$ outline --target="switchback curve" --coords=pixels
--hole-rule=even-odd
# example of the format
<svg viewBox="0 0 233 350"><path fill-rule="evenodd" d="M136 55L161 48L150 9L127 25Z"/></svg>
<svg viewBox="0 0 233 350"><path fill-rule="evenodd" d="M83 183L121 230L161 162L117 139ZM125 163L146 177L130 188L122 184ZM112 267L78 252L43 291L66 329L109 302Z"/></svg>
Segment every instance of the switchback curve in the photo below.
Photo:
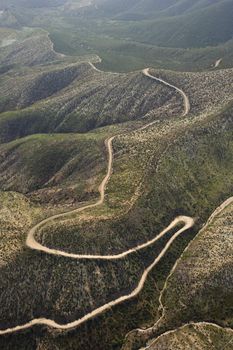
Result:
<svg viewBox="0 0 233 350"><path fill-rule="evenodd" d="M147 68L143 70L143 74L148 77L169 87L177 91L183 97L184 103L184 110L183 117L187 115L190 111L190 102L188 97L185 92L181 89L173 85L162 79L152 75L149 72L149 68Z"/></svg>
<svg viewBox="0 0 233 350"><path fill-rule="evenodd" d="M120 297L114 300L109 302L87 314L75 321L65 324L59 324L53 320L44 318L36 318L23 325L19 325L8 329L0 330L0 335L4 335L13 333L30 328L35 325L44 325L63 330L71 329L78 326L87 321L101 314L112 307L132 298L138 295L142 289L149 273L166 253L173 242L180 234L189 229L194 225L194 221L192 217L183 216L177 217L169 226L153 239L143 244L137 246L129 250L116 255L91 255L73 254L58 250L52 249L42 245L36 241L35 236L36 232L48 223L60 218L63 218L72 214L76 213L102 205L104 203L106 186L111 176L113 161L113 149L112 145L113 141L117 135L109 138L105 141L108 154L108 164L107 173L99 187L100 197L96 203L90 204L69 212L55 215L42 221L33 227L29 232L26 241L27 247L47 254L66 257L76 259L93 259L110 260L123 259L128 255L145 248L149 246L162 237L169 231L180 223L184 223L184 226L177 231L170 239L160 253L155 259L152 264L145 269L137 286L131 293ZM185 116L189 113L190 107L188 98L184 92L178 88L150 74L148 68L143 71L144 75L152 79L160 82L174 89L180 93L184 100L184 111L183 116ZM143 130L155 123L156 122L151 122L137 130ZM98 71L92 63L89 63L92 67Z"/></svg>
<svg viewBox="0 0 233 350"><path fill-rule="evenodd" d="M162 298L167 288L170 279L174 273L179 263L184 255L188 250L192 243L213 221L220 213L233 203L233 197L229 197L220 205L214 211L209 218L206 223L190 243L189 243L180 257L176 262L172 268L170 272L160 293L159 300L160 307L158 308L162 310L161 316L153 326L146 328L137 328L132 330L126 334L125 339L125 344L122 349L122 350L126 349L127 341L136 334L140 336L141 335L147 335L151 337L154 331L155 333L165 316L165 308L162 301ZM177 328L165 332L160 335L154 339L152 343L144 348L139 350L149 350L151 345L155 343L160 338L167 334L172 333L181 328L177 327ZM208 324L207 322L203 322L199 321L198 324ZM196 324L192 322L184 325L184 327L190 324ZM213 325L220 328L218 325L211 323ZM233 332L232 328L227 328L229 329Z"/></svg>

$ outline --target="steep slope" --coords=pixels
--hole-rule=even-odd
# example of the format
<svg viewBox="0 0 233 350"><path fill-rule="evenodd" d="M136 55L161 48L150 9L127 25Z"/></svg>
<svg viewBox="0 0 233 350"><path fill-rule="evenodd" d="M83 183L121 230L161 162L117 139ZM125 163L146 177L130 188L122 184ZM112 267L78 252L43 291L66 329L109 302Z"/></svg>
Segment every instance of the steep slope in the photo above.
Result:
<svg viewBox="0 0 233 350"><path fill-rule="evenodd" d="M232 343L233 331L229 329L225 329L211 324L205 323L197 323L195 324L191 324L180 328L173 332L168 332L152 342L147 348L149 350L166 350L170 349L183 350L192 350L196 349L207 350L219 350L217 349L232 350Z"/></svg>
<svg viewBox="0 0 233 350"><path fill-rule="evenodd" d="M0 146L0 170L1 176L0 185L3 190L11 190L30 195L34 200L53 203L52 204L65 202L72 203L77 201L88 200L96 195L99 173L105 168L104 161L104 140L107 135L96 135L92 134L84 135L66 135L58 134L56 135L38 135L25 138Z"/></svg>
<svg viewBox="0 0 233 350"><path fill-rule="evenodd" d="M232 230L233 216L233 206L231 203L225 210L218 214L212 222L202 231L198 235L183 255L169 279L167 288L162 299L166 309L165 314L165 318L166 322L170 323L186 322L192 320L212 320L218 324L226 326L232 327L233 323L232 314L232 303L233 297L232 293L233 287L232 272L233 234ZM174 304L176 307L174 311Z"/></svg>
<svg viewBox="0 0 233 350"><path fill-rule="evenodd" d="M232 70L195 74L174 74L170 72L151 72L186 90L191 102L191 111L189 115L184 114L183 98L177 89L137 72L125 74L102 73L89 64L74 64L66 61L54 63L54 56L50 58L54 64L27 68L19 67L2 74L0 84L4 93L1 107L4 112L0 114L1 138L0 155L2 159L0 168L1 188L18 190L27 194L33 201L50 202L48 212L23 196L14 193L3 200L1 211L9 213L4 222L3 249L9 250L8 237L13 237L14 247L3 259L1 270L0 299L0 329L23 324L35 318L45 317L63 324L77 320L102 305L134 290L144 270L159 254L174 231L153 245L120 261L74 260L33 251L24 246L29 227L46 215L66 211L65 203L74 208L79 204L72 201L93 200L96 196L98 186L105 172L103 141L114 135L119 135L113 142L113 168L103 205L82 212L54 220L37 233L36 239L44 245L71 253L119 253L155 237L175 216L185 214L198 218L196 227L175 241L161 262L153 271L140 295L122 306L118 306L69 333L52 331L40 326L27 333L0 337L0 348L5 349L53 349L102 350L119 349L127 332L135 327L147 326L159 317L159 296L170 270L186 246L216 206L232 192L232 166L233 148L232 139L233 121L232 90L221 87L226 79L232 86ZM9 211L11 197L17 209ZM36 51L32 62L36 62L38 55ZM75 135L76 131L89 132ZM56 79L62 79L57 86ZM149 122L148 128L142 127ZM14 80L18 87L14 89Z"/></svg>
<svg viewBox="0 0 233 350"><path fill-rule="evenodd" d="M121 251L137 242L144 242L150 237L160 230L170 218L182 212L190 213L194 216L200 216L201 224L223 197L232 191L232 164L227 160L232 158L232 105L222 113L190 124L189 119L168 122L164 121L150 129L122 136L115 146L118 153L114 164L114 173L108 186L106 206L94 211L86 212L82 216L69 218L66 222L50 225L48 229L43 231L42 243L73 252L97 252L102 250L112 252ZM155 246L140 255L134 256L120 263L116 262L107 263L90 261L73 262L66 259L39 254L29 251L24 251L2 271L3 276L2 289L11 286L12 295L4 295L1 319L5 319L1 327L12 326L11 316L6 318L7 310L12 309L12 303L15 299L14 294L20 295L17 302L18 306L13 318L19 323L32 318L41 316L54 318L62 323L76 319L109 299L133 288L145 266L162 246ZM190 232L175 243L158 268L154 272L139 299L116 309L82 327L70 334L55 338L48 335L41 342L60 349L71 349L74 345L84 349L110 349L121 344L125 333L135 325L152 321L157 315L159 289L175 261L194 233ZM129 206L128 200L131 196L130 184L125 183L124 175L135 162L144 170L149 163L148 172L143 181L143 188L141 197L137 199L132 208L121 213L123 198L124 208ZM15 338L9 337L1 337L0 341L3 348ZM164 147L173 138L174 144L164 154ZM21 288L15 288L15 283L20 280ZM18 278L13 278L10 272L14 270ZM49 275L47 273L47 265L51 267ZM25 344L33 339L29 335ZM139 174L134 167L135 178ZM88 343L84 336L88 331ZM146 150L150 150L146 161ZM150 302L153 297L153 310ZM32 301L29 295L35 295ZM222 182L223 176L227 181ZM66 288L61 287L65 282ZM37 293L33 293L36 287ZM162 159L158 162L162 154Z"/></svg>
<svg viewBox="0 0 233 350"><path fill-rule="evenodd" d="M152 335L157 333L157 338L149 340L148 349L153 350L171 348L175 346L178 349L191 349L194 344L197 349L217 349L221 347L225 349L231 349L233 332L232 327L232 259L233 235L232 228L233 206L233 196L222 204L211 216L204 227L189 245L174 266L162 292L160 301L162 306L162 316L155 326L147 330L141 332L141 339L152 338ZM124 347L128 349L132 347ZM186 323L187 325L181 326Z"/></svg>
<svg viewBox="0 0 233 350"><path fill-rule="evenodd" d="M221 70L206 72L195 72L197 73L186 72L182 73L180 72L157 70L151 70L152 74L156 75L162 78L171 83L181 87L186 92L189 97L191 108L191 113L194 115L217 112L217 111L221 110L222 106L228 104L232 100L233 92L233 69L227 70Z"/></svg>
<svg viewBox="0 0 233 350"><path fill-rule="evenodd" d="M144 194L137 205L143 200L145 211L142 211L145 218L148 207L157 208L150 217L149 222L152 223L155 217L162 214L163 208L166 216L174 210L175 214L183 212L190 213L195 217L204 222L208 215L214 210L217 205L215 205L210 209L213 203L219 203L224 200L227 196L223 196L223 193L231 195L232 191L231 176L233 170L227 167L231 163L232 153L232 106L223 113L217 115L211 120L207 118L206 122L198 122L200 125L187 132L187 128L184 136L177 140L168 151L160 164L156 181L156 177L150 178L148 186L153 189L146 195ZM144 346L143 338L139 332L139 339L136 331L131 334L137 338L133 340L134 346L138 341L141 346ZM166 325L159 329L160 333L176 327ZM134 236L137 227L140 227L140 222L138 219L136 224L132 231ZM223 181L228 188L228 190L221 188ZM143 222L140 231L145 230L145 222ZM155 318L153 324L161 315L160 311ZM138 212L132 217L136 218L142 213ZM132 349L129 343L125 349ZM164 269L166 265L161 265L160 269ZM157 222L154 222L154 227L157 227ZM170 316L174 313L171 308ZM157 327L155 327L155 334L157 331ZM159 283L163 284L158 278ZM218 198L216 202L216 194ZM169 253L173 254L173 250ZM118 225L115 223L114 227ZM150 332L147 333L151 336ZM190 314L192 318L192 312Z"/></svg>
<svg viewBox="0 0 233 350"><path fill-rule="evenodd" d="M9 263L9 261L14 260L15 256L21 251L24 238L24 230L28 228L38 219L42 218L43 214L43 210L39 207L31 203L27 198L22 195L18 193L10 192L6 192L0 191L0 197L1 201L0 208L0 221L1 227L0 238L0 266L1 268Z"/></svg>
<svg viewBox="0 0 233 350"><path fill-rule="evenodd" d="M112 222L105 219L99 221L93 220L88 226L76 227L73 219L69 229L62 227L58 229L56 224L51 226L44 238L48 245L55 244L57 249L66 246L73 250L77 247L78 251L85 249L90 245L88 249L92 252L99 248L102 253L106 245L114 252L117 244L130 246L132 241L145 241L152 227L159 227L159 222L164 220L168 221L178 213L190 213L201 218L205 216L205 206L214 208L214 203L218 203L224 192L231 193L231 177L232 165L230 161L232 150L232 106L221 113L205 121L199 120L194 125L181 121L177 121L167 126L161 124L153 126L150 131L144 131L125 136L121 136L116 146L118 156L115 161L116 174L112 176L108 189L110 197L108 201L111 209L113 205L120 211L123 202L128 207L131 193L124 193L124 189L130 190L129 184L124 184L125 178L124 174L127 170L126 163L130 159L129 166L141 175L143 169L147 170L147 174L143 181L142 193L131 210L127 213L126 217L118 218ZM87 231L93 234L98 230L98 237L93 247L91 238L86 235ZM63 241L64 235L71 236L75 239L72 243L67 240ZM165 149L165 154L158 164L159 156ZM121 232L126 229L128 233L126 238ZM223 184L221 178L226 178ZM147 155L144 150L148 150ZM118 193L120 188L122 193Z"/></svg>
<svg viewBox="0 0 233 350"><path fill-rule="evenodd" d="M161 84L154 84L153 80L147 78L140 72L125 74L117 74L100 72L95 70L88 64L84 64L79 67L47 73L43 77L51 81L43 90L44 79L41 85L41 75L18 77L17 73L4 76L3 84L2 110L19 105L30 105L33 101L41 99L46 94L50 95L55 91L56 74L62 76L66 73L68 86L62 89L50 97L39 102L28 108L2 113L0 117L1 130L0 135L0 141L5 142L34 133L69 132L85 132L100 127L130 121L142 121L146 118L150 120L154 119L156 109L161 107L164 112L168 111L166 118L175 114L182 114L182 98L173 89L165 87ZM12 92L7 88L14 82L15 74L18 83L16 90L13 86ZM65 85L65 79L56 89ZM71 72L70 79L67 73Z"/></svg>
<svg viewBox="0 0 233 350"><path fill-rule="evenodd" d="M29 106L40 100L45 99L58 92L71 84L76 78L82 79L82 67L78 65L62 65L58 66L54 65L51 68L51 66L29 70L24 70L20 73L17 71L12 71L4 76L1 80L0 84L2 93L0 104L0 108L1 112L16 109L21 109Z"/></svg>

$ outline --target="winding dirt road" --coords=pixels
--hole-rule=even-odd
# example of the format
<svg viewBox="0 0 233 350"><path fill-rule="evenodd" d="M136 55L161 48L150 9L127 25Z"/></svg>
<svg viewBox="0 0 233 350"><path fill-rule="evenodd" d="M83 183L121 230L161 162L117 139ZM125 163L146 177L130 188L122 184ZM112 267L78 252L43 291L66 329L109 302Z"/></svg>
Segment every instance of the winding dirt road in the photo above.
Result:
<svg viewBox="0 0 233 350"><path fill-rule="evenodd" d="M168 282L174 273L179 263L182 259L185 254L188 250L195 239L197 239L199 235L201 235L204 230L209 226L218 215L230 205L233 203L233 197L231 197L226 200L218 207L214 211L209 218L206 223L190 243L189 243L180 257L176 262L170 272L160 293L159 300L160 308L162 312L161 316L155 324L145 329L141 328L137 328L130 331L125 337L126 341L125 346L121 349L123 350L127 348L127 341L131 341L135 334L138 338L138 336L147 334L150 338L154 334L152 333L157 331L158 328L165 316L165 308L162 302L163 296L168 286ZM156 343L158 339L159 339L165 335L176 332L180 327L173 329L161 334L161 335L154 339L154 341L147 346L139 350L145 350L150 349L151 345ZM221 327L213 323L202 322L198 322L198 324L210 324L215 326L221 328ZM196 324L191 322L182 326L184 327L190 324Z"/></svg>
<svg viewBox="0 0 233 350"><path fill-rule="evenodd" d="M184 110L183 117L187 115L190 111L190 102L188 97L185 92L181 89L177 87L176 86L171 84L160 78L158 78L154 76L149 73L149 68L147 68L143 70L143 74L148 77L169 87L175 90L180 94L182 95L184 102Z"/></svg>
<svg viewBox="0 0 233 350"><path fill-rule="evenodd" d="M81 318L73 322L65 324L57 324L54 320L43 318L34 319L26 324L0 331L0 335L12 333L22 330L28 329L34 325L46 325L55 328L63 330L71 329L78 326L87 321L101 314L112 307L117 305L138 295L142 289L149 273L156 265L166 253L173 242L181 233L189 229L194 225L194 221L191 217L182 216L175 219L160 235L160 237L166 233L171 229L176 226L180 223L186 223L183 227L177 231L167 243L163 249L151 265L147 267L143 273L138 285L131 293L120 297L98 308L87 314ZM110 256L105 259L111 259Z"/></svg>
<svg viewBox="0 0 233 350"><path fill-rule="evenodd" d="M112 260L121 259L133 253L149 246L162 237L171 229L175 226L170 227L174 222L169 225L167 229L162 232L156 237L154 239L143 244L116 255L99 255L77 254L70 253L46 247L36 241L35 234L48 223L60 218L63 218L72 214L79 213L85 210L100 206L104 203L106 186L111 176L113 164L113 147L112 145L114 140L118 135L111 137L105 141L108 154L108 166L107 173L99 187L100 198L96 203L88 205L66 213L57 214L42 221L35 226L30 230L26 240L26 244L29 248L49 254L54 255L66 257L76 259L91 259L108 260ZM185 116L189 113L190 109L190 105L189 100L187 96L182 90L175 86L161 79L154 76L149 73L149 68L143 70L143 74L153 80L158 81L171 88L179 92L182 96L184 100L184 111L183 116ZM151 122L145 125L138 129L138 131L143 130L153 125L156 122ZM98 72L104 73L96 68L93 63L89 62L90 66Z"/></svg>
<svg viewBox="0 0 233 350"><path fill-rule="evenodd" d="M113 149L112 144L117 135L109 138L105 141L108 154L108 164L107 173L99 187L100 198L97 202L66 213L55 215L44 220L39 223L30 230L27 237L26 242L27 247L47 254L65 257L75 259L90 259L111 260L122 259L129 255L145 248L153 244L165 235L172 229L179 225L180 223L184 224L169 240L158 256L155 259L152 264L145 269L136 288L129 294L120 297L92 311L76 321L65 324L59 324L53 320L44 318L36 318L25 324L2 330L0 330L0 335L8 334L27 329L35 325L44 325L63 330L71 329L78 326L104 312L114 306L132 298L138 295L142 289L149 273L166 253L171 245L177 237L194 225L194 220L190 217L184 216L180 216L173 220L169 226L153 239L143 244L139 245L124 252L114 255L92 255L74 254L49 248L37 242L34 235L43 227L47 224L52 222L60 218L63 218L72 214L81 212L85 210L100 206L104 203L106 186L112 174L113 160ZM150 74L148 69L144 69L143 74L152 79L160 82L178 91L183 96L185 110L183 116L187 115L190 109L190 106L188 98L184 92L178 88ZM150 123L137 130L143 130L156 122L150 122ZM93 64L90 65L95 68Z"/></svg>
<svg viewBox="0 0 233 350"><path fill-rule="evenodd" d="M222 62L222 58L220 59L219 59L215 62L214 67L214 68L218 68L221 62Z"/></svg>

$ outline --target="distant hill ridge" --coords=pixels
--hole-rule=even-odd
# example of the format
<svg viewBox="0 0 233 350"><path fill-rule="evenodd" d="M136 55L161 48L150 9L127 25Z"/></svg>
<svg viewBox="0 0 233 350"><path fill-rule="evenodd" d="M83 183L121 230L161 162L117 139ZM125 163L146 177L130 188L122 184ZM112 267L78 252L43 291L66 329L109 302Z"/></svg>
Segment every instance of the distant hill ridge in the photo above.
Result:
<svg viewBox="0 0 233 350"><path fill-rule="evenodd" d="M161 46L176 47L201 47L212 46L226 42L233 38L233 28L232 24L233 8L233 0L201 0L197 1L187 0L154 0L133 0L125 1L121 0L117 1L109 0L96 0L97 8L92 14L94 16L109 16L121 20L135 21L128 25L127 35L136 40Z"/></svg>

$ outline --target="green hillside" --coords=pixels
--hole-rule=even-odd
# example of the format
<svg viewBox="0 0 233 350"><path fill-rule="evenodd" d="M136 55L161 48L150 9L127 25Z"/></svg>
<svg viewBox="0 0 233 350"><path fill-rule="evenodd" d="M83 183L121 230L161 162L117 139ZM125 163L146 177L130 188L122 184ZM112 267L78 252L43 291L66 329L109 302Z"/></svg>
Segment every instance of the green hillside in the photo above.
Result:
<svg viewBox="0 0 233 350"><path fill-rule="evenodd" d="M232 163L228 160L232 159L232 106L229 106L225 111L193 124L174 121L173 128L167 127L162 138L158 136L158 125L148 131L131 134L130 138L122 138L117 142L118 155L115 162L115 171L108 187L108 198L105 206L96 211L87 212L80 217L71 217L64 223L49 225L48 230L43 230L40 237L46 245L74 252L102 252L107 246L109 251L121 251L135 242L143 242L154 234L154 227L158 233L176 214L185 213L198 217L199 227L222 200L231 194L232 184ZM127 259L123 265L116 263L103 263L85 262L79 263L61 259L56 263L58 257L42 256L31 251L24 250L3 269L2 289L6 284L12 286L12 294L5 296L1 319L6 319L6 310L12 310L12 303L15 299L14 294L20 295L18 308L13 317L20 322L29 318L29 314L39 315L46 310L46 314L62 321L76 317L93 306L92 296L95 295L96 302L103 302L103 298L110 298L110 294L123 292L125 284L131 289L142 269L141 260L147 263L151 260L159 247L154 245L153 249L147 249L144 254ZM125 305L115 308L94 321L72 332L59 337L47 335L40 340L42 344L67 350L75 346L76 349L111 349L120 348L126 332L135 327L148 324L158 317L158 289L154 288L155 284L161 287L172 266L195 232L190 232L177 241L158 267L154 271L139 298ZM122 215L122 202L126 209L132 190L132 182L125 183L125 175L131 168L131 174L140 174L136 167L144 163L138 161L140 154L146 165L144 153L147 148L152 150L154 157L143 183L143 194L135 203L130 211ZM169 139L171 143L172 134L176 140L162 158L158 171L155 170L158 158ZM1 346L7 350L7 344L13 344L17 336L0 338ZM22 348L33 342L35 336L29 332L26 339L21 340ZM102 277L98 284L99 295L93 284L97 283L90 271L101 273ZM82 294L82 284L86 285L87 290L91 290L91 294ZM61 287L65 281L69 281L69 292ZM47 265L53 269L51 276L47 276ZM22 287L16 289L15 284L19 279ZM11 316L7 318L7 325L12 325ZM52 305L59 305L59 314ZM88 340L83 341L85 333L88 332ZM49 287L50 295L43 293ZM30 298L31 294L36 295L32 302ZM122 270L127 271L122 279ZM114 275L114 284L109 282ZM58 288L61 292L58 297L56 292ZM40 305L46 305L46 309L41 309ZM91 243L95 236L95 245ZM64 274L63 266L67 266ZM76 309L75 313L68 311ZM134 182L138 178L134 175ZM30 294L27 292L30 285Z"/></svg>
<svg viewBox="0 0 233 350"><path fill-rule="evenodd" d="M174 100L174 107L181 111L182 99L178 96L174 99L174 91L161 85L154 86L153 81L145 78L141 72L126 74L107 74L96 71L88 63L52 69L44 66L44 72L36 71L23 72L22 76L15 72L6 73L7 85L2 81L2 104L0 101L0 107L4 112L0 114L0 123L1 127L0 138L1 142L11 141L16 138L38 133L52 133L85 132L108 125L153 118L153 112L156 108L168 105ZM57 83L58 78L62 79L61 83ZM12 89L8 89L12 84Z"/></svg>
<svg viewBox="0 0 233 350"><path fill-rule="evenodd" d="M144 23L132 23L126 27L125 31L127 36L135 40L160 46L166 47L197 48L209 46L215 46L227 42L233 38L232 18L233 14L233 5L232 1L221 1L213 5L203 8L197 9L195 8L180 15L178 10L176 15L160 17L156 20L152 20L144 21Z"/></svg>
<svg viewBox="0 0 233 350"><path fill-rule="evenodd" d="M198 1L194 2L189 0L157 1L145 0L141 1L133 0L127 2L123 1L109 1L97 1L98 7L96 11L89 9L91 13L94 11L94 17L101 16L124 21L122 29L121 27L122 23L118 22L118 26L114 26L114 34L118 35L117 31L119 28L119 35L123 34L123 37L129 37L134 40L161 46L172 47L199 47L214 46L232 39L233 35L232 21L233 9L233 4L232 0Z"/></svg>
<svg viewBox="0 0 233 350"><path fill-rule="evenodd" d="M118 75L95 72L87 65L76 65L71 75L78 73L76 80L70 79L68 69L63 67L48 70L48 66L23 69L18 84L22 92L27 90L27 84L33 82L42 76L66 69L68 85L50 94L50 84L47 91L49 98L45 109L50 111L48 120L53 121L56 111L53 99L63 101L64 89L69 97L72 91L78 96L74 86L81 88L84 83L89 87L97 80L99 88L97 95L87 94L86 113L93 110L92 104L98 107L98 98L103 110L102 85L104 81L108 87L106 105L114 117L115 105L120 91L123 105L130 117L130 105L135 114L134 90L140 105L151 98L153 102L148 103L148 119L142 118L138 126L157 118L157 123L148 129L132 132L135 126L129 117L127 124L106 127L81 135L50 135L47 123L48 134L23 138L23 134L12 134L12 125L8 128L11 138L21 138L0 146L3 162L1 168L2 188L20 191L27 195L32 207L36 205L42 215L49 215L43 204L49 204L49 210L57 212L77 207L82 200L92 200L97 197L97 188L105 170L103 141L108 135L124 133L114 141L114 171L108 185L105 205L77 216L72 215L65 221L52 222L38 234L37 239L48 246L70 252L106 252L118 252L134 246L136 242L145 242L163 229L176 215L183 214L199 217L196 228L177 240L159 266L154 270L140 296L127 304L118 307L73 332L57 337L55 332L38 338L37 333L28 332L26 338L21 335L0 338L2 349L14 348L18 338L23 349L33 347L36 341L43 349L55 347L62 349L110 349L120 348L127 332L135 327L150 324L159 316L158 305L159 292L171 268L199 227L222 200L231 194L232 186L232 114L231 91L222 89L222 81L228 81L231 86L232 69L205 73L176 73L165 71L152 72L185 89L191 97L191 115L182 120L182 104L179 95L172 90L145 77L140 72ZM15 323L22 323L30 319L31 315L52 317L61 322L71 321L109 300L131 290L135 285L145 265L151 262L168 238L139 254L118 262L78 262L63 258L44 255L25 249L24 242L28 227L21 228L21 235L17 236L18 219L16 215L14 229L6 222L4 237L11 234L16 248L11 260L2 269L1 291L11 287L12 294L2 294L1 327L12 326L12 317ZM28 100L36 109L38 103L46 104L43 95L41 102ZM40 123L33 126L29 133L38 132ZM4 119L8 113L22 113L18 110L2 113ZM16 292L18 297L17 308L12 312L16 297ZM3 77L9 81L9 74L16 75L13 70ZM36 220L36 215L32 211L30 220ZM137 92L139 84L145 95ZM25 117L17 119L20 126ZM139 197L136 190L139 185L141 189ZM68 282L69 289L61 287ZM83 285L88 292L83 294ZM53 272L48 274L47 266ZM4 208L9 204L7 199ZM83 116L84 121L89 120Z"/></svg>
<svg viewBox="0 0 233 350"><path fill-rule="evenodd" d="M232 264L232 238L233 204L228 206L205 225L214 210L232 195L233 185L233 0L59 0L55 1L33 0L0 0L0 350L195 350L231 350L233 285Z"/></svg>
<svg viewBox="0 0 233 350"><path fill-rule="evenodd" d="M48 135L35 135L25 138L0 146L0 155L1 163L0 170L1 176L0 185L3 190L8 190L20 192L29 195L36 201L58 203L65 202L72 203L90 199L97 196L98 176L100 171L105 169L104 160L104 135L75 135L50 134Z"/></svg>
<svg viewBox="0 0 233 350"><path fill-rule="evenodd" d="M102 59L102 68L117 71L129 71L151 66L158 68L173 69L187 71L212 69L216 61L221 59L221 68L232 67L233 41L232 17L233 5L232 0L197 1L183 0L152 1L148 0L130 0L126 1L96 0L92 4L84 0L69 0L56 3L51 7L49 2L28 2L24 1L15 3L10 6L4 3L0 3L0 10L3 9L1 26L22 28L26 27L41 27L49 31L57 51L66 54L76 56L98 54Z"/></svg>
<svg viewBox="0 0 233 350"><path fill-rule="evenodd" d="M175 346L179 349L191 349L194 342L203 349L231 349L233 332L232 327L233 322L232 317L232 277L231 273L232 265L232 237L231 233L233 210L232 202L223 210L217 214L211 222L201 230L182 255L167 281L167 285L162 294L162 303L164 307L164 317L161 321L161 329L155 327L154 333L162 332L162 335L150 341L151 345L147 349L154 350L164 349ZM173 331L165 332L166 329Z"/></svg>

